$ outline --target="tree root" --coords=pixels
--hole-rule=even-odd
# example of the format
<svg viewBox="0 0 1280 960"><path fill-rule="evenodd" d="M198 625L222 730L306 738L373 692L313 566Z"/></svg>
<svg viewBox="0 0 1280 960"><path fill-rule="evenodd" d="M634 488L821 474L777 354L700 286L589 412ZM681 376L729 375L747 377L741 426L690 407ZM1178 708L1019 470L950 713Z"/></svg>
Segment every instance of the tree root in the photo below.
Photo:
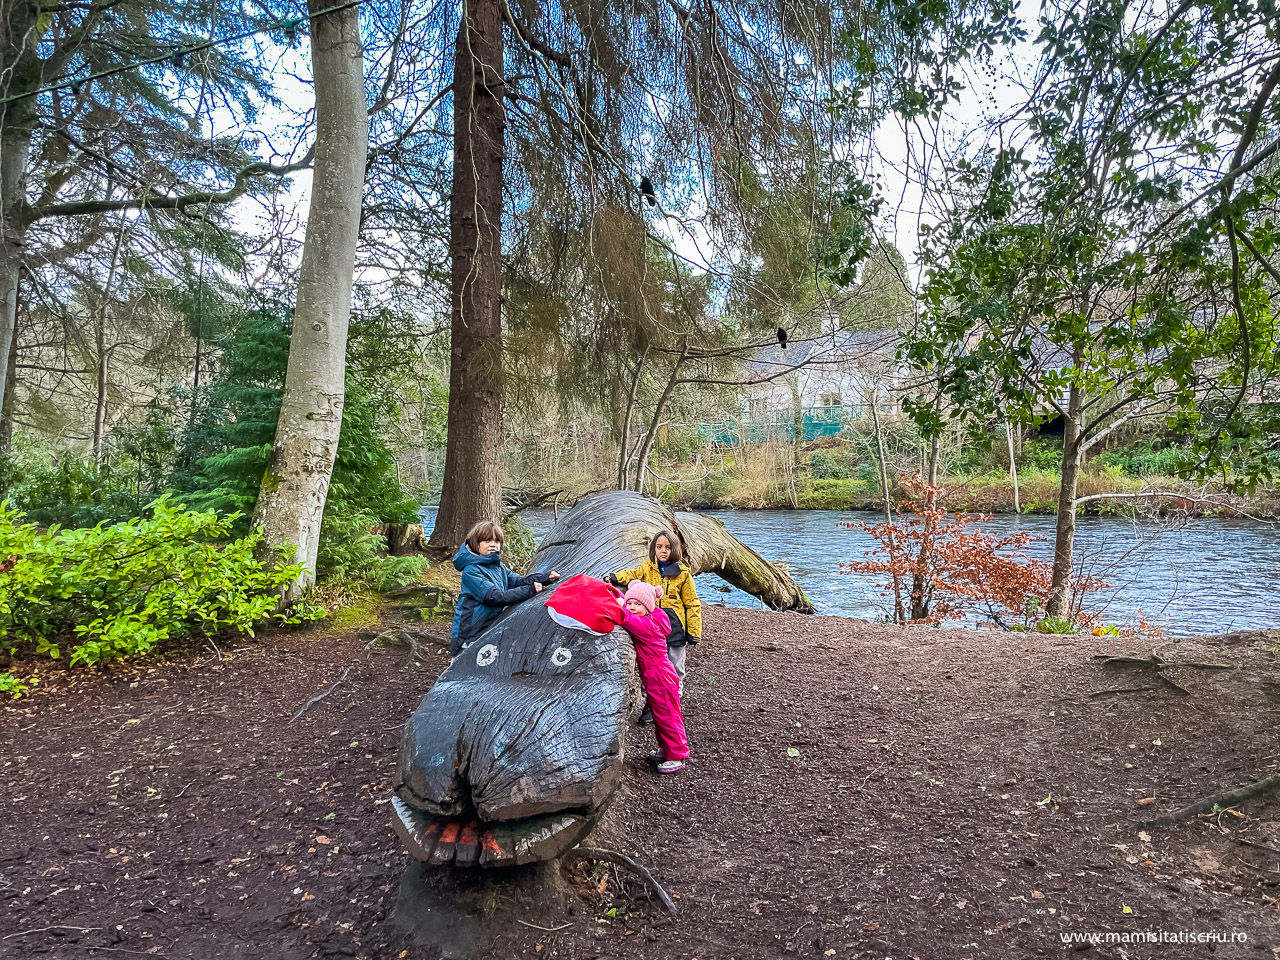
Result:
<svg viewBox="0 0 1280 960"><path fill-rule="evenodd" d="M1167 660L1154 651L1146 657L1100 654L1094 655L1092 659L1099 661L1103 667L1126 667L1142 672L1154 673L1156 678L1182 696L1192 696L1191 692L1167 676L1164 671L1169 668L1184 668L1217 671L1224 671L1234 669L1231 665L1223 664ZM1148 688L1133 688L1116 692L1126 693ZM1105 695L1101 693L1093 696Z"/></svg>
<svg viewBox="0 0 1280 960"><path fill-rule="evenodd" d="M1259 781L1208 796L1177 811L1144 822L1148 826L1161 826L1192 818L1215 808L1228 808L1248 800L1280 789L1280 770Z"/></svg>
<svg viewBox="0 0 1280 960"><path fill-rule="evenodd" d="M324 699L336 689L347 677L354 666L353 664L347 667L339 679L327 689L323 692L312 698L299 709L293 716L289 722L291 724L299 719L312 706Z"/></svg>
<svg viewBox="0 0 1280 960"><path fill-rule="evenodd" d="M434 639L424 634L417 634L411 631L399 628L393 628L381 632L364 644L362 658L367 660L373 647L386 641L397 642L409 648L409 663L420 663L422 659L422 649L419 643L419 639L428 640ZM347 677L355 664L353 663L347 667L337 681L322 693L310 699L294 714L289 723L295 722L313 706L331 694Z"/></svg>
<svg viewBox="0 0 1280 960"><path fill-rule="evenodd" d="M567 862L582 860L592 860L608 862L621 866L638 876L645 884L651 893L656 896L670 915L675 916L678 912L676 905L672 899L647 869L630 858L622 854L594 848L577 847L564 853L561 859Z"/></svg>
<svg viewBox="0 0 1280 960"><path fill-rule="evenodd" d="M1110 689L1095 692L1088 695L1092 698L1099 698L1107 696L1111 696L1151 691L1157 688L1148 685L1143 687L1125 688Z"/></svg>
<svg viewBox="0 0 1280 960"><path fill-rule="evenodd" d="M402 628L392 628L382 632L366 643L365 654L374 646L385 643L391 643L408 648L408 664L418 664L423 661L424 645L430 643L435 645L443 652L447 653L447 649L434 638L426 634L420 633Z"/></svg>

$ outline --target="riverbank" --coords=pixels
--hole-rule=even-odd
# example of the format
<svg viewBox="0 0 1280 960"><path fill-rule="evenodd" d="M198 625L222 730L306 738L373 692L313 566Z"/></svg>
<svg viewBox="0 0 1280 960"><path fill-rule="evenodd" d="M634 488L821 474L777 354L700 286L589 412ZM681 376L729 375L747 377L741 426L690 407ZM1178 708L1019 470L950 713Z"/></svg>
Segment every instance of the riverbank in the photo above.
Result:
<svg viewBox="0 0 1280 960"><path fill-rule="evenodd" d="M675 958L1033 956L1060 952L1064 935L1189 931L1245 935L1246 944L1096 947L1092 956L1253 958L1280 944L1273 848L1280 847L1280 806L1274 798L1155 830L1137 821L1272 771L1280 717L1280 676L1269 648L1279 634L1186 639L1161 648L1166 659L1224 663L1226 671L1173 670L1187 693L1097 664L1095 653L1146 653L1112 639L893 628L850 620L710 607L705 641L691 654L686 709L694 761L682 776L659 780L641 758L652 736L644 727L629 730L627 776L614 808L622 833L611 842L652 869L683 910L672 923L625 874L595 886L568 927L550 932L510 922L494 926L487 956ZM364 631L276 634L220 652L189 652L127 672L52 676L31 698L0 708L6 815L0 818L0 957L146 955L176 958L299 958L323 955L434 960L438 954L409 942L388 920L406 862L387 813L400 726L446 662L447 622L407 623L384 608ZM409 626L423 639L419 664L397 648L365 647L373 630ZM293 724L290 717L345 674L346 680Z"/></svg>
<svg viewBox="0 0 1280 960"><path fill-rule="evenodd" d="M1105 516L1132 516L1136 509L1146 516L1228 517L1247 516L1263 519L1280 519L1280 492L1265 489L1250 497L1207 495L1203 487L1175 477L1155 476L1129 476L1115 470L1085 471L1080 475L1078 497L1106 497L1079 505L1080 515ZM667 483L659 492L660 497L676 509L746 509L883 510L883 497L875 479L801 477L794 481L794 501L787 481L763 485L696 484ZM951 511L990 514L1056 515L1061 475L1053 471L1031 470L1019 476L1017 503L1021 510L1015 510L1014 482L1006 472L942 477L942 503ZM1144 495L1153 491L1168 492L1168 497L1155 498Z"/></svg>

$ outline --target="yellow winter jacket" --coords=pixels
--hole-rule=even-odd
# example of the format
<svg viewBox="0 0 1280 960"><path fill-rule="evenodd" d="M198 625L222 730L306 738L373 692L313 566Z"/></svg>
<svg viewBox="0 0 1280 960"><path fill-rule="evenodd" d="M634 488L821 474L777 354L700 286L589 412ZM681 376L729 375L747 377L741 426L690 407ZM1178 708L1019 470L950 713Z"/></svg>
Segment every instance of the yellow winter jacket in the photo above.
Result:
<svg viewBox="0 0 1280 960"><path fill-rule="evenodd" d="M696 592L693 575L687 565L680 564L680 573L674 577L663 577L656 561L646 559L636 568L617 572L613 578L623 586L635 579L662 588L663 594L658 602L659 606L676 614L688 635L690 642L699 642L702 633L701 604Z"/></svg>

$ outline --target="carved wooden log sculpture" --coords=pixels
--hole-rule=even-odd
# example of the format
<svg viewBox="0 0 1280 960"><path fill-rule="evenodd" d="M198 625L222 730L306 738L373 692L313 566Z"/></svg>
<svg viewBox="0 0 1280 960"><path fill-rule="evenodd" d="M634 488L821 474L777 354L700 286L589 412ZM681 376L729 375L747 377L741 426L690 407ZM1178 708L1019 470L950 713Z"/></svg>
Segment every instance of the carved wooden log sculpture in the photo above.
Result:
<svg viewBox="0 0 1280 960"><path fill-rule="evenodd" d="M622 732L638 692L632 643L620 627L604 637L559 626L545 611L546 591L506 612L451 663L406 723L401 745L393 824L413 857L435 864L503 866L556 858L586 835L616 790L622 770ZM776 608L813 611L804 593L789 575L731 537L718 521L686 513L677 518L660 503L632 492L616 491L585 497L549 532L531 562L531 570L556 570L565 578L579 572L598 577L640 563L657 531L670 528L682 537L696 572L713 570Z"/></svg>

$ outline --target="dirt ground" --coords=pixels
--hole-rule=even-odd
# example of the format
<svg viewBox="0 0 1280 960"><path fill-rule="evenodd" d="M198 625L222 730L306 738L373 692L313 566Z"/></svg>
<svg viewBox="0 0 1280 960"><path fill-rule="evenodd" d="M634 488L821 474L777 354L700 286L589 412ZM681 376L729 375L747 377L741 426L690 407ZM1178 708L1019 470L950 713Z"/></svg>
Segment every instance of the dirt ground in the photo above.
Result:
<svg viewBox="0 0 1280 960"><path fill-rule="evenodd" d="M711 607L704 642L690 653L686 709L693 759L685 774L661 779L637 759L613 808L611 846L647 865L682 907L675 921L665 917L633 878L609 868L576 878L589 897L561 931L497 922L486 955L579 958L1015 958L1045 956L1269 958L1280 954L1280 800L1274 797L1166 828L1142 828L1138 820L1273 772L1280 761L1280 668L1261 634L1183 641L1160 648L1165 658L1229 664L1229 672L1176 668L1170 674L1189 695L1158 679L1098 665L1094 653L1148 653L1112 638L1031 636L954 630L902 630L843 619ZM399 648L364 649L367 633L279 635L115 674L51 678L32 696L0 710L0 957L306 958L325 955L436 960L400 931L388 916L408 862L391 830L389 805L400 726L447 661L437 649L413 667ZM1128 943L1066 945L1064 936L1126 935ZM345 681L294 724L289 718L348 670ZM1170 942L1187 932L1247 940L1198 945ZM650 748L648 729L631 730L628 755ZM1165 943L1133 942L1148 932Z"/></svg>

